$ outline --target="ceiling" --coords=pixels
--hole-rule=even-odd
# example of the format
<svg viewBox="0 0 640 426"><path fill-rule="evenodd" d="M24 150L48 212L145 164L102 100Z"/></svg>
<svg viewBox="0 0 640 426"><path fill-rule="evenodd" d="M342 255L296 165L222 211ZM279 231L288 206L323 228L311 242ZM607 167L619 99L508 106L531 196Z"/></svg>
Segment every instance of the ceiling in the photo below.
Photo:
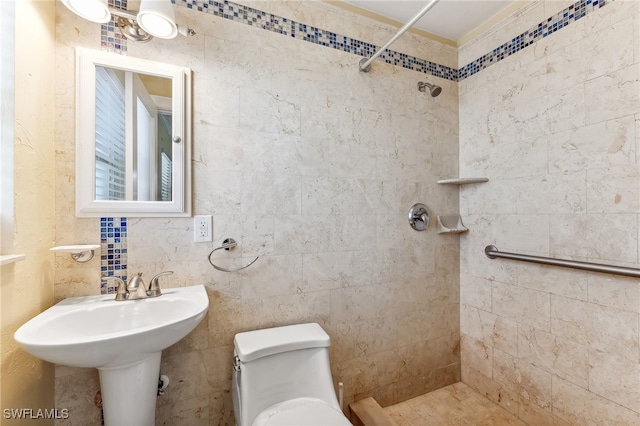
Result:
<svg viewBox="0 0 640 426"><path fill-rule="evenodd" d="M501 11L513 4L516 0L441 0L430 10L413 27L455 42L458 41ZM344 2L403 24L409 21L428 4L429 0L344 0Z"/></svg>

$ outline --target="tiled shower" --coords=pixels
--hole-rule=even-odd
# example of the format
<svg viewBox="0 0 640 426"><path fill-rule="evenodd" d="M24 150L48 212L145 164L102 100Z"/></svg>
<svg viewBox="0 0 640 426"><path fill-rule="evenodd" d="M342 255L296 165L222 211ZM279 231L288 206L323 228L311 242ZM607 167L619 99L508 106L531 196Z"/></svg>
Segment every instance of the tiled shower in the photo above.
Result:
<svg viewBox="0 0 640 426"><path fill-rule="evenodd" d="M367 74L359 73L357 62L388 39L396 29L323 2L209 2L176 0L178 20L197 30L197 37L138 44L109 39L110 33L69 13L60 3L56 9L56 240L102 241L102 258L80 266L66 262L55 265L55 298L100 293L100 276L108 271L149 276L166 269L175 271L166 286L207 285L210 302L209 315L191 336L164 352L161 370L172 382L158 405L157 424L233 424L230 385L233 334L245 330L308 321L319 322L332 337L331 360L335 380L344 382L346 403L372 395L383 407L461 381L529 424L636 424L640 423L640 284L634 279L493 260L483 254L487 243L508 251L634 266L638 261L640 110L640 13L638 1L531 1L459 48L408 32ZM192 218L74 218L74 203L74 47L124 51L127 55L189 66L194 72L193 213L213 215L213 245L192 242ZM69 408L75 415L59 424L100 424L100 412L94 401L99 388L96 371L56 367L56 406ZM434 215L460 215L470 232L459 235L412 231L405 218L410 205L424 202ZM225 260L233 267L261 255L257 263L241 273L227 274L213 270L205 259L212 248L228 236L239 241L238 255ZM460 176L490 178L488 183L452 187L436 181ZM443 93L435 99L417 90L419 80L441 85Z"/></svg>

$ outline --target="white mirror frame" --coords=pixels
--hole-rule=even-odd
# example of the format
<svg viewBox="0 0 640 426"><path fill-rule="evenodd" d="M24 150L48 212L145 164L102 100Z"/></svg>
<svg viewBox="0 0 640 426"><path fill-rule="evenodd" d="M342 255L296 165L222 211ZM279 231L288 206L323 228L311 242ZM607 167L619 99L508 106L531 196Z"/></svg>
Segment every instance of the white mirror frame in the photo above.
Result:
<svg viewBox="0 0 640 426"><path fill-rule="evenodd" d="M76 48L76 217L107 217L112 216L135 217L178 217L191 215L191 69L112 53L80 48ZM130 201L96 200L95 128L96 124L95 116L96 66L108 67L171 79L172 83L172 138L181 138L179 143L173 142L172 199L168 201Z"/></svg>

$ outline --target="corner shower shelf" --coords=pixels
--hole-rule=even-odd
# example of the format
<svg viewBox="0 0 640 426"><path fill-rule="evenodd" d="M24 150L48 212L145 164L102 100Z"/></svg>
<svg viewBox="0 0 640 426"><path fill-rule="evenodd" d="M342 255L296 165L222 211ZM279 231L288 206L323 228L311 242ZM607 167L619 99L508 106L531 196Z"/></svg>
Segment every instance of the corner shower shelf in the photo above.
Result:
<svg viewBox="0 0 640 426"><path fill-rule="evenodd" d="M461 220L461 216L457 215L451 215L445 216L437 215L437 234L448 233L461 233L469 231L464 225Z"/></svg>
<svg viewBox="0 0 640 426"><path fill-rule="evenodd" d="M490 180L487 178L452 178L448 179L442 179L437 181L438 184L457 185L461 185L479 183L484 183Z"/></svg>
<svg viewBox="0 0 640 426"><path fill-rule="evenodd" d="M0 265L5 265L17 262L25 259L27 255L23 254L15 254L11 255L0 255Z"/></svg>

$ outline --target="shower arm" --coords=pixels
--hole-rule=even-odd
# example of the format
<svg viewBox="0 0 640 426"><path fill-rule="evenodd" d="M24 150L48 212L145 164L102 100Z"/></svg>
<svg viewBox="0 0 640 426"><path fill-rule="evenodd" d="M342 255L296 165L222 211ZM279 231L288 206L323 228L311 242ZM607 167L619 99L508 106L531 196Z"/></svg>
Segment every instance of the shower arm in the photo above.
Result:
<svg viewBox="0 0 640 426"><path fill-rule="evenodd" d="M392 44L409 29L428 11L440 0L431 0L419 13L402 27L386 44L379 49L368 59L364 58L359 62L359 68L361 72L369 72L371 68L371 63L379 56Z"/></svg>

